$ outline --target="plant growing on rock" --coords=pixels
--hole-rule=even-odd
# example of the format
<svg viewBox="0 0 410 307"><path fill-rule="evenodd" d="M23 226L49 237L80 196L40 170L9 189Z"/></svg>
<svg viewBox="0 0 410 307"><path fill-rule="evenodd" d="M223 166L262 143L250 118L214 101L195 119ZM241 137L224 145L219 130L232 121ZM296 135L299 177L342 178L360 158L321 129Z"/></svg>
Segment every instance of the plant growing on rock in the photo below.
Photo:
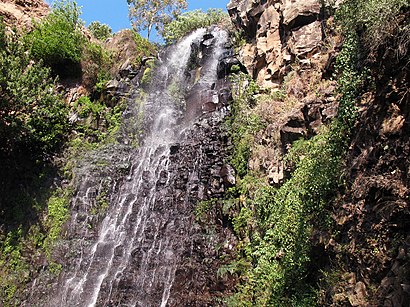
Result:
<svg viewBox="0 0 410 307"><path fill-rule="evenodd" d="M400 46L396 51L398 56L405 56L410 35L410 27L408 23L398 33L397 31L400 21L403 17L402 12L408 11L410 5L407 0L382 0L378 1L368 0L364 1L352 0L344 2L338 11L336 16L339 23L342 27L342 29L345 34L349 32L354 33L360 33L362 39L361 42L364 48L370 55L374 56L380 46L385 46L388 42L397 41L401 42Z"/></svg>
<svg viewBox="0 0 410 307"><path fill-rule="evenodd" d="M60 144L66 129L67 108L62 99L57 93L54 81L50 75L50 70L39 63L32 63L17 34L10 34L6 35L3 31L4 47L0 51L0 154L10 155L21 150L28 150L40 156L48 154Z"/></svg>
<svg viewBox="0 0 410 307"><path fill-rule="evenodd" d="M113 62L113 54L108 50L104 49L102 45L98 43L89 42L85 44L82 54L81 62L82 74L82 80L84 85L88 88L97 92L101 92L105 84L111 77L109 72Z"/></svg>

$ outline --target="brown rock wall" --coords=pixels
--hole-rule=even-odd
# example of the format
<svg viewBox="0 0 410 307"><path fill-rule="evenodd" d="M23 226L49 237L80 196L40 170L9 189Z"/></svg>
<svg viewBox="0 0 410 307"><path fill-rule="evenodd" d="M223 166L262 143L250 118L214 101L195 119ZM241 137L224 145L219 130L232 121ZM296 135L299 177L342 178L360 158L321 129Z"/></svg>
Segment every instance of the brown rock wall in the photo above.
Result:
<svg viewBox="0 0 410 307"><path fill-rule="evenodd" d="M3 16L5 21L6 25L10 26L15 26L19 29L23 28L24 29L32 27L33 20L38 21L49 13L50 9L48 5L42 0L4 0L0 2L0 16Z"/></svg>
<svg viewBox="0 0 410 307"><path fill-rule="evenodd" d="M258 82L264 88L278 87L286 72L285 67L296 59L310 58L319 52L323 36L320 0L308 0L304 1L294 0L272 0L268 1L246 0L232 0L228 5L228 10L236 26L244 31L247 42L240 52L240 57L248 71Z"/></svg>

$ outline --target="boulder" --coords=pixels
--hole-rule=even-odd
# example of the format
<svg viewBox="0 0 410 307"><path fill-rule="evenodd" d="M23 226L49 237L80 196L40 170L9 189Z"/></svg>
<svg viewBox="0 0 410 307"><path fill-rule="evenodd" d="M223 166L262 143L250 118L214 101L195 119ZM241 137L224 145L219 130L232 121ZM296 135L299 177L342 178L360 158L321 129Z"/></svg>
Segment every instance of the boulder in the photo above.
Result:
<svg viewBox="0 0 410 307"><path fill-rule="evenodd" d="M319 47L322 41L322 33L321 24L319 20L302 27L298 30L292 31L291 38L288 44L290 49L293 54L299 57L303 56L312 51L316 48Z"/></svg>

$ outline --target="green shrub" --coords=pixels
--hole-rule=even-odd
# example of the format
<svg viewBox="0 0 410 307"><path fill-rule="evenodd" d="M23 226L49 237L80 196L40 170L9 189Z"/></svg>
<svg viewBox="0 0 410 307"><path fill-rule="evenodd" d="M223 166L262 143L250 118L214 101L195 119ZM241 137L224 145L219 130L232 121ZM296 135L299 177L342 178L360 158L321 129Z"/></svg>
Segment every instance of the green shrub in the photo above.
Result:
<svg viewBox="0 0 410 307"><path fill-rule="evenodd" d="M94 37L97 39L104 41L108 38L112 36L112 30L107 24L103 24L98 21L92 21L88 27L88 28Z"/></svg>
<svg viewBox="0 0 410 307"><path fill-rule="evenodd" d="M7 154L19 149L29 149L33 154L45 155L57 147L61 142L67 129L66 121L67 117L67 107L62 98L57 93L54 81L50 76L50 70L39 63L32 63L17 35L11 34L5 39L5 47L0 52L0 153Z"/></svg>
<svg viewBox="0 0 410 307"><path fill-rule="evenodd" d="M226 128L229 132L234 148L230 162L237 172L238 176L243 177L247 174L248 166L248 162L251 152L251 145L253 141L253 135L258 131L263 128L264 124L261 118L255 114L254 114L252 109L254 102L253 97L259 90L257 84L248 76L242 73L241 73L232 77L234 86L233 91L233 98L231 114L230 118L226 122Z"/></svg>
<svg viewBox="0 0 410 307"><path fill-rule="evenodd" d="M47 206L47 217L44 224L47 230L47 235L44 241L44 248L47 256L50 256L51 250L53 245L60 236L63 224L66 222L69 216L69 203L72 196L72 191L68 189L64 190L60 189L55 191L53 195L49 198Z"/></svg>
<svg viewBox="0 0 410 307"><path fill-rule="evenodd" d="M153 70L155 66L155 62L154 60L148 60L145 69L141 78L141 84L144 86L148 86L150 83L152 79L153 75Z"/></svg>
<svg viewBox="0 0 410 307"><path fill-rule="evenodd" d="M223 24L225 25L230 24L230 20L228 14L224 12L220 9L208 9L207 13L199 10L190 11L182 14L172 21L164 26L162 33L161 33L166 43L170 44L175 42L190 32L199 28L207 27L216 24Z"/></svg>
<svg viewBox="0 0 410 307"><path fill-rule="evenodd" d="M28 33L26 37L26 44L30 51L32 57L37 60L42 60L47 65L53 68L54 71L62 73L64 69L70 68L74 64L80 64L82 51L85 40L84 36L81 31L82 24L79 18L81 12L75 2L69 1L61 0L53 3L52 9L51 13L40 22L36 24L32 32Z"/></svg>
<svg viewBox="0 0 410 307"><path fill-rule="evenodd" d="M86 146L92 148L94 148L102 144L116 141L115 140L115 135L119 129L122 118L122 114L125 108L125 104L124 101L120 101L113 107L106 105L103 101L93 100L86 96L82 96L73 105L73 111L78 114L80 120L72 126L76 132L77 138L72 140L69 145L74 149Z"/></svg>

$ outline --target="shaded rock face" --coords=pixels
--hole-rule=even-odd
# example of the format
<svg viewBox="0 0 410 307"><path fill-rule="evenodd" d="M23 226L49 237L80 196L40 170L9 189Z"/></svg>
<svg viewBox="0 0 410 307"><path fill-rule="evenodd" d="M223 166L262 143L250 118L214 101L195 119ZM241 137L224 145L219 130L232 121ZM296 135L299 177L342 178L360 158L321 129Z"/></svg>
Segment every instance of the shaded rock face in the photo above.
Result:
<svg viewBox="0 0 410 307"><path fill-rule="evenodd" d="M217 66L230 52L226 33L218 28L198 30L160 56L150 85L142 92L128 83L122 86L131 90L124 99L128 99L129 107L124 114L124 124L118 137L119 144L103 148L91 154L80 163L75 173L76 191L71 203L72 216L64 231L67 235L55 251L54 258L64 267L57 280L40 273L30 288L25 306L118 306L198 306L215 305L215 299L230 290L229 281L218 278L216 273L221 262L218 257L231 253L233 235L224 226L222 221L213 223L212 230L200 226L195 219L194 211L197 204L215 197L220 197L233 182L234 172L225 162L230 141L220 127L227 112L230 93L230 87L226 77L218 78ZM134 148L128 134L140 131L140 146ZM119 94L122 80L112 85ZM134 125L138 117L144 117L139 126ZM47 291L51 287L54 293Z"/></svg>
<svg viewBox="0 0 410 307"><path fill-rule="evenodd" d="M8 26L12 26L16 25L18 28L22 28L27 29L31 28L33 20L37 21L46 16L49 12L49 7L44 1L40 0L3 0L0 4L0 16L3 16L5 22Z"/></svg>
<svg viewBox="0 0 410 307"><path fill-rule="evenodd" d="M261 1L255 0L232 0L228 5L228 11L237 27L244 31L247 42L241 52L241 59L248 71L258 82L261 86L269 88L278 86L286 73L286 66L296 58L305 59L312 57L318 50L322 43L322 25L320 0L314 0L299 1L293 0Z"/></svg>
<svg viewBox="0 0 410 307"><path fill-rule="evenodd" d="M409 74L407 69L399 69L408 64L407 60L396 64L396 71L390 69L387 74L378 75L379 81L374 94L367 94L361 102L359 116L346 161L347 186L343 194L333 208L333 215L335 219L338 235L334 235L327 245L329 255L337 255L344 260L343 266L347 272L327 295L328 303L341 305L349 303L353 306L410 306L410 185L410 115Z"/></svg>

